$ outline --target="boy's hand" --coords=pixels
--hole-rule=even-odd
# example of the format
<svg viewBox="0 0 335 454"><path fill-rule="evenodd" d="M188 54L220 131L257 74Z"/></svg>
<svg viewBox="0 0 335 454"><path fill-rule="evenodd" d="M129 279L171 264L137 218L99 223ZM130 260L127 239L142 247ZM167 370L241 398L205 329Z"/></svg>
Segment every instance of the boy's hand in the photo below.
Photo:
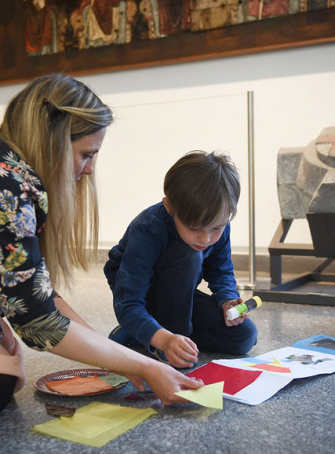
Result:
<svg viewBox="0 0 335 454"><path fill-rule="evenodd" d="M188 368L193 367L193 363L196 363L198 360L198 354L199 352L196 345L192 340L187 337L180 335L173 334L168 337L165 343L163 350L170 364L176 367L183 368Z"/></svg>
<svg viewBox="0 0 335 454"><path fill-rule="evenodd" d="M242 323L243 323L244 319L248 318L248 314L244 313L239 317L233 320L228 320L226 316L226 313L228 309L239 304L243 303L243 302L242 298L239 298L235 300L228 300L223 303L222 306L223 313L225 322L227 327L236 326Z"/></svg>
<svg viewBox="0 0 335 454"><path fill-rule="evenodd" d="M155 334L151 340L151 345L164 351L166 357L171 365L180 368L188 368L193 367L193 363L198 362L198 349L196 345L192 340L185 336L172 333L164 329L160 329Z"/></svg>

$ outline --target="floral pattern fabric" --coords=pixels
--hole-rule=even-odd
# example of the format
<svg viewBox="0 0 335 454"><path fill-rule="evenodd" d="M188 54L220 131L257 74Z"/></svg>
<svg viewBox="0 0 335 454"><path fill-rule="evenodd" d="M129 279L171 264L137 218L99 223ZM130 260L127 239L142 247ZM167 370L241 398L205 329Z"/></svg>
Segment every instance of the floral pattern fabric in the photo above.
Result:
<svg viewBox="0 0 335 454"><path fill-rule="evenodd" d="M61 315L57 309L54 302L55 293L51 285L49 274L45 261L40 251L38 236L42 230L47 217L48 207L47 193L40 179L31 167L15 153L0 139L0 315L6 316L15 331L29 347L39 350L49 350L60 342L66 333L69 325L69 319Z"/></svg>

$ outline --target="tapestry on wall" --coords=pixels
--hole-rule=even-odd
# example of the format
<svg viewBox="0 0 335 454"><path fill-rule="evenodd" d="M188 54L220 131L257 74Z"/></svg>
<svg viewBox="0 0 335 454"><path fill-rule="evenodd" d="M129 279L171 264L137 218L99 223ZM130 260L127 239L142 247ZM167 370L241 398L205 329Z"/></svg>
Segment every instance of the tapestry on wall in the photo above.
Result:
<svg viewBox="0 0 335 454"><path fill-rule="evenodd" d="M208 58L212 58L326 42L335 40L335 0L11 0L0 0L0 82L31 78L43 72L54 71L84 72L114 70Z"/></svg>

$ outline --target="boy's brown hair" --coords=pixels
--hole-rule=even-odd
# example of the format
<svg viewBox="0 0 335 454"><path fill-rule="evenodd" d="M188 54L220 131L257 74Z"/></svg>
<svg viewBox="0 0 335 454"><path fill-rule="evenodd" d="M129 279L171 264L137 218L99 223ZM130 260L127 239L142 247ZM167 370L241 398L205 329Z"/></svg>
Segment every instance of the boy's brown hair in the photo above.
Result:
<svg viewBox="0 0 335 454"><path fill-rule="evenodd" d="M206 226L214 222L222 209L225 209L227 213L227 220L231 220L236 214L238 201L240 194L240 184L238 171L228 155L226 154L214 152L208 153L198 150L189 152L185 155L174 164L166 174L164 182L164 192L169 204L170 210L170 214L176 215L182 223L189 227L202 226Z"/></svg>

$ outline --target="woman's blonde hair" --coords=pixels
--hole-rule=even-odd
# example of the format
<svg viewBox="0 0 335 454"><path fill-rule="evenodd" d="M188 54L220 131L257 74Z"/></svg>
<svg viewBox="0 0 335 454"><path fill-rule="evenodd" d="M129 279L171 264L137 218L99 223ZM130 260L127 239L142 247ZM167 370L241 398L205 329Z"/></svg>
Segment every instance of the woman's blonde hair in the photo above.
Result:
<svg viewBox="0 0 335 454"><path fill-rule="evenodd" d="M23 159L34 169L41 179L48 193L49 209L47 222L40 237L40 247L50 272L52 285L57 285L63 277L67 284L72 275L73 267L80 267L86 270L97 249L99 222L95 178L94 173L90 175L83 175L79 181L75 182L72 142L110 125L113 120L112 111L86 85L70 76L62 74L50 74L36 78L30 83L9 102L0 130L0 137Z"/></svg>

